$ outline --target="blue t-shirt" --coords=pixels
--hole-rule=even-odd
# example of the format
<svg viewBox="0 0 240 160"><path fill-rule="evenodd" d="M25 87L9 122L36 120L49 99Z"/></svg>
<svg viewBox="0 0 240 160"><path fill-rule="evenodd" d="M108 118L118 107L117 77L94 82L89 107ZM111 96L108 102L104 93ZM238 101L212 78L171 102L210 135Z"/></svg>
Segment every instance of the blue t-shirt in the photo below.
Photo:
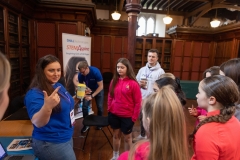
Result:
<svg viewBox="0 0 240 160"><path fill-rule="evenodd" d="M100 70L98 68L91 66L90 65L89 70L90 70L88 74L85 76L80 73L78 75L78 79L79 83L81 83L85 82L86 86L90 88L93 92L94 91L98 88L98 86L97 82L99 82L103 80Z"/></svg>
<svg viewBox="0 0 240 160"><path fill-rule="evenodd" d="M74 107L74 101L72 97L60 83L57 83L52 87L57 88L58 86L62 86L61 87L58 92L58 93L60 97L60 101L61 111L56 113L52 113L49 122L44 126L40 128L39 128L34 125L33 124L34 127L32 135L33 138L44 141L56 143L62 143L66 142L70 140L73 134L73 129L74 129L71 124L70 116L70 112ZM44 95L42 91L36 88L31 88L26 94L24 101L25 105L27 108L28 114L31 120L35 113L36 113L41 109L44 103Z"/></svg>

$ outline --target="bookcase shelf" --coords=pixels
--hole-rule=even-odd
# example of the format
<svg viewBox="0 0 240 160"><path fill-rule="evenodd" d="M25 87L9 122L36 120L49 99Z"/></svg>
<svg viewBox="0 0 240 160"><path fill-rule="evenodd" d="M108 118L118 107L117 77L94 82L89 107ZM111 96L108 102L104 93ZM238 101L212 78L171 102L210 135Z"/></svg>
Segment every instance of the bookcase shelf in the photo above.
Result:
<svg viewBox="0 0 240 160"><path fill-rule="evenodd" d="M13 97L18 96L25 94L25 90L22 86L27 83L28 85L30 82L30 67L29 50L30 46L29 41L29 22L27 18L22 17L22 15L14 12L7 8L4 8L0 6L0 51L4 53L9 59L10 65L11 63L11 74L9 94L11 100ZM7 37L4 36L6 35Z"/></svg>
<svg viewBox="0 0 240 160"><path fill-rule="evenodd" d="M4 41L4 34L3 29L4 31L4 25L3 12L3 8L0 7L0 51L3 52L6 50L2 48L5 48L3 47Z"/></svg>

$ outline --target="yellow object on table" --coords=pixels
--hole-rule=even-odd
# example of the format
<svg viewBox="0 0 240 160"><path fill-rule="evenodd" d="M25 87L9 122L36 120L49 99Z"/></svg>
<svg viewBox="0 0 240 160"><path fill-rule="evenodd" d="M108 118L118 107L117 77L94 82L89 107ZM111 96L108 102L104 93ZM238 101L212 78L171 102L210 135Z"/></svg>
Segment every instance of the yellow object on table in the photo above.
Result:
<svg viewBox="0 0 240 160"><path fill-rule="evenodd" d="M86 85L81 83L79 85L78 83L77 90L77 98L80 99L84 98L85 95Z"/></svg>

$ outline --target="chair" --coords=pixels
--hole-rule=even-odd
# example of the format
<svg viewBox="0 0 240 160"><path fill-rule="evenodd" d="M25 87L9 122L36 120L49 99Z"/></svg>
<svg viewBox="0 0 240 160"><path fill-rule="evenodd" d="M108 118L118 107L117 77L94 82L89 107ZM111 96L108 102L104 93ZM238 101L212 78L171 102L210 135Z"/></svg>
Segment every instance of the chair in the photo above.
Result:
<svg viewBox="0 0 240 160"><path fill-rule="evenodd" d="M87 132L84 142L82 149L83 151L85 146L85 145L88 135L88 134L90 130L91 126L102 127L101 130L104 134L108 141L111 146L112 150L113 148L113 147L109 139L103 129L103 127L107 127L109 131L111 135L112 136L113 136L109 128L108 128L109 124L108 121L108 117L106 117L95 115L89 115L85 117L83 121L83 125L88 126L90 127Z"/></svg>

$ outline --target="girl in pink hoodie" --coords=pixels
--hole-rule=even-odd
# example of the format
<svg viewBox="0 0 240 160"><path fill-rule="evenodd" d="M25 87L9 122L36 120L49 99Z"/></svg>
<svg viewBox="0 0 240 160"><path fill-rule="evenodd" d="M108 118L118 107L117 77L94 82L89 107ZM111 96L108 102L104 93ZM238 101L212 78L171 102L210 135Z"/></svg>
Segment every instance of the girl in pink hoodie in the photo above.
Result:
<svg viewBox="0 0 240 160"><path fill-rule="evenodd" d="M117 62L115 73L111 82L108 95L108 117L109 123L113 131L113 156L111 160L117 160L119 156L119 151L122 132L124 136L125 150L129 150L132 144L132 130L134 123L137 119L140 112L141 101L142 99L141 94L140 87L138 83L135 78L136 77L129 61L125 58L120 58Z"/></svg>

